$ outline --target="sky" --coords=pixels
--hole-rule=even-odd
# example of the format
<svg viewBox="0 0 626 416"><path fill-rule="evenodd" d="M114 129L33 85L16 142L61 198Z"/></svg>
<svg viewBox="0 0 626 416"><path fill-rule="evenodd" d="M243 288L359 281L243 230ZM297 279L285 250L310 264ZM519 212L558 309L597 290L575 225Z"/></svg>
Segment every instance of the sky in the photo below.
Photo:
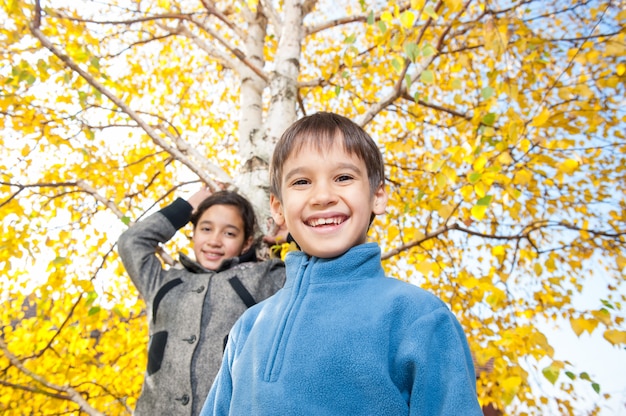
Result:
<svg viewBox="0 0 626 416"><path fill-rule="evenodd" d="M579 337L572 331L569 322L559 322L560 329L546 323L537 323L537 326L541 327L555 350L555 358L576 363L577 374L583 371L588 372L591 378L600 385L600 394L595 393L587 381L582 383L588 385L583 390L588 401L588 406L583 406L578 409L580 416L589 414L585 411L590 409L593 403L601 403L602 410L598 415L605 416L626 416L626 349L610 345L602 336L602 325L591 335L585 332ZM601 305L599 299L607 299L606 286L600 281L594 280L587 283L581 294L574 297L574 304L581 308L598 309ZM607 401L601 396L605 393L610 393L612 397ZM562 373L561 378L565 377Z"/></svg>

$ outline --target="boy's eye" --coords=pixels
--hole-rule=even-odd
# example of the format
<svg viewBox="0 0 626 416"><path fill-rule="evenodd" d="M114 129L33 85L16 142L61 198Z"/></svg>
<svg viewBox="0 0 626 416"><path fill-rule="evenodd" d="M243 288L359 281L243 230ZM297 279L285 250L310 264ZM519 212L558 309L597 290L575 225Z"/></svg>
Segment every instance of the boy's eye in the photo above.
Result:
<svg viewBox="0 0 626 416"><path fill-rule="evenodd" d="M348 181L353 179L353 177L349 175L339 175L336 180L339 182L344 181Z"/></svg>
<svg viewBox="0 0 626 416"><path fill-rule="evenodd" d="M309 181L305 179L299 179L293 182L292 181L292 186L305 185L309 183Z"/></svg>

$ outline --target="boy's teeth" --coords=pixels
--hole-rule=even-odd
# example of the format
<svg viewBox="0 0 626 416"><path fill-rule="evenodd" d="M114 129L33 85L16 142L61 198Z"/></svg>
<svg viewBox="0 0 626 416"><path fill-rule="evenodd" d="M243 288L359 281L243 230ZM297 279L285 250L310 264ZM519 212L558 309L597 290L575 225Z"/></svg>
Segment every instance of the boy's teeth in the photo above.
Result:
<svg viewBox="0 0 626 416"><path fill-rule="evenodd" d="M316 226L330 224L338 224L342 221L338 218L319 218L311 221L310 220L310 225L312 226Z"/></svg>

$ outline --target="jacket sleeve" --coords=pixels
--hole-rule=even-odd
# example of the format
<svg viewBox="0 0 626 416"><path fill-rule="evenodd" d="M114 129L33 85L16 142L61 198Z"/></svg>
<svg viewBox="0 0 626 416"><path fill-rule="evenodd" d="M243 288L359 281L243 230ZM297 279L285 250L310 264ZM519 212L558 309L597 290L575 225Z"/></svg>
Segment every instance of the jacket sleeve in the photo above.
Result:
<svg viewBox="0 0 626 416"><path fill-rule="evenodd" d="M153 292L161 286L164 271L160 259L155 255L158 245L166 242L174 236L177 230L183 227L190 220L192 209L191 205L183 199L178 198L170 205L128 228L118 239L118 251L125 268L133 283L144 299L150 299Z"/></svg>
<svg viewBox="0 0 626 416"><path fill-rule="evenodd" d="M407 377L410 388L409 415L458 416L482 416L483 414L477 399L475 374L470 352L464 332L457 320L447 307L442 306L423 316L412 324L404 336L398 351L399 360L395 363L410 369Z"/></svg>

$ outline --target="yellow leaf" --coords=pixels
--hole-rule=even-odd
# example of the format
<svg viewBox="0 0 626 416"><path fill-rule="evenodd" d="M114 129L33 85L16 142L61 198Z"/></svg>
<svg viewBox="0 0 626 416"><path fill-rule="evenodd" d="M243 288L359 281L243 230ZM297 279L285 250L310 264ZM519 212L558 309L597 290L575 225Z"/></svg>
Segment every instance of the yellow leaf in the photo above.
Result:
<svg viewBox="0 0 626 416"><path fill-rule="evenodd" d="M516 171L514 178L514 183L522 185L526 185L529 184L532 177L532 173L527 170L521 170L517 172Z"/></svg>
<svg viewBox="0 0 626 416"><path fill-rule="evenodd" d="M473 164L473 167L474 171L479 172L484 168L487 162L487 158L483 157L485 156L481 156L477 158Z"/></svg>
<svg viewBox="0 0 626 416"><path fill-rule="evenodd" d="M578 169L579 163L577 160L573 159L568 159L564 161L559 165L559 170L567 174L571 174L575 172Z"/></svg>
<svg viewBox="0 0 626 416"><path fill-rule="evenodd" d="M622 344L626 344L626 331L612 330L606 330L603 335L605 339L614 345Z"/></svg>
<svg viewBox="0 0 626 416"><path fill-rule="evenodd" d="M388 11L384 11L386 12L383 12L380 18L382 21L390 25L393 20L393 15Z"/></svg>
<svg viewBox="0 0 626 416"><path fill-rule="evenodd" d="M494 40L495 36L495 26L493 21L491 20L487 20L489 21L486 21L483 27L483 36L485 40L484 42L486 47L489 49L493 49Z"/></svg>
<svg viewBox="0 0 626 416"><path fill-rule="evenodd" d="M466 201L472 198L473 192L473 186L470 185L466 185L461 188L460 192L463 197Z"/></svg>
<svg viewBox="0 0 626 416"><path fill-rule="evenodd" d="M499 155L497 159L500 164L504 165L508 165L512 163L514 161L513 160L509 152L507 150Z"/></svg>
<svg viewBox="0 0 626 416"><path fill-rule="evenodd" d="M428 206L429 210L434 211L439 210L442 204L442 201L439 199L435 198L428 200Z"/></svg>
<svg viewBox="0 0 626 416"><path fill-rule="evenodd" d="M574 90L576 94L580 95L585 98L589 98L594 97L594 94L592 90L585 84L578 84Z"/></svg>
<svg viewBox="0 0 626 416"><path fill-rule="evenodd" d="M533 126L538 127L542 126L548 121L550 117L550 113L548 109L544 108L542 112L537 116L534 118L531 124Z"/></svg>
<svg viewBox="0 0 626 416"><path fill-rule="evenodd" d="M521 377L517 376L513 376L507 378L501 382L501 388L503 389L505 398L507 402L510 402L517 393L522 382Z"/></svg>
<svg viewBox="0 0 626 416"><path fill-rule="evenodd" d="M525 138L523 139L522 139L520 143L520 147L523 152L528 152L531 146L531 141Z"/></svg>
<svg viewBox="0 0 626 416"><path fill-rule="evenodd" d="M623 73L626 73L626 64L622 63L619 63L617 66L616 71L617 75L621 76L625 74Z"/></svg>
<svg viewBox="0 0 626 416"><path fill-rule="evenodd" d="M440 189L444 189L446 186L448 181L447 177L443 174L441 173L437 173L436 178L437 188Z"/></svg>
<svg viewBox="0 0 626 416"><path fill-rule="evenodd" d="M416 19L416 17L414 13L410 11L404 11L400 16L400 21L402 26L406 29L408 29L412 27Z"/></svg>
<svg viewBox="0 0 626 416"><path fill-rule="evenodd" d="M587 319L581 317L581 318L570 318L570 324L574 332L577 336L581 336L582 332L587 331L590 335L594 331L597 326L598 322L597 320L591 320Z"/></svg>
<svg viewBox="0 0 626 416"><path fill-rule="evenodd" d="M499 259L498 260L502 261L505 255L506 251L504 246L500 245L496 246L495 245L492 249L492 255Z"/></svg>
<svg viewBox="0 0 626 416"><path fill-rule="evenodd" d="M550 345L547 338L543 333L539 332L535 332L531 334L529 339L529 343L534 346L539 348L550 356L554 355L553 354L553 349ZM551 365L561 369L563 368L563 363L559 361L556 361Z"/></svg>
<svg viewBox="0 0 626 416"><path fill-rule="evenodd" d="M67 46L67 50L69 55L76 60L82 63L82 62L86 62L89 57L89 54L87 50L79 45L71 44Z"/></svg>
<svg viewBox="0 0 626 416"><path fill-rule="evenodd" d="M435 20L439 17L438 16L433 7L434 6L429 5L425 7L423 12L429 17L434 20Z"/></svg>
<svg viewBox="0 0 626 416"><path fill-rule="evenodd" d="M450 10L452 12L456 12L461 10L463 5L463 4L462 0L444 0L444 2Z"/></svg>
<svg viewBox="0 0 626 416"><path fill-rule="evenodd" d="M441 205L438 210L438 214L443 218L449 218L453 211L453 206L445 204L443 205Z"/></svg>
<svg viewBox="0 0 626 416"><path fill-rule="evenodd" d="M506 299L506 293L500 289L496 287L491 287L491 294L485 299L488 304L494 309L500 308Z"/></svg>
<svg viewBox="0 0 626 416"><path fill-rule="evenodd" d="M474 185L474 190L476 194L479 198L483 198L487 193L487 190L485 185L481 180Z"/></svg>
<svg viewBox="0 0 626 416"><path fill-rule="evenodd" d="M170 1L168 0L158 0L158 6L164 9L169 9L170 7Z"/></svg>
<svg viewBox="0 0 626 416"><path fill-rule="evenodd" d="M610 314L607 310L603 309L599 310L595 310L591 312L594 317L599 321L608 326L611 322L611 318Z"/></svg>
<svg viewBox="0 0 626 416"><path fill-rule="evenodd" d="M415 269L422 274L422 275L427 276L431 273L436 266L436 265L426 259L415 264Z"/></svg>
<svg viewBox="0 0 626 416"><path fill-rule="evenodd" d="M545 376L547 380L551 382L553 385L557 381L560 371L560 370L557 366L551 365L542 370L543 375Z"/></svg>
<svg viewBox="0 0 626 416"><path fill-rule="evenodd" d="M453 169L448 166L443 166L441 170L441 171L448 179L449 183L454 183L458 180L457 172Z"/></svg>
<svg viewBox="0 0 626 416"><path fill-rule="evenodd" d="M626 256L618 255L616 259L617 265L620 269L623 269L625 266L626 268Z"/></svg>
<svg viewBox="0 0 626 416"><path fill-rule="evenodd" d="M478 286L479 282L479 280L472 276L473 277L469 277L461 282L462 286L463 286L469 289L472 289Z"/></svg>
<svg viewBox="0 0 626 416"><path fill-rule="evenodd" d="M280 256L281 260L285 260L287 254L292 251L299 251L298 248L294 241L290 243L286 242L280 245Z"/></svg>
<svg viewBox="0 0 626 416"><path fill-rule="evenodd" d="M487 207L488 206L482 205L477 205L473 207L472 206L471 213L472 217L479 221L483 219L486 213Z"/></svg>
<svg viewBox="0 0 626 416"><path fill-rule="evenodd" d="M247 4L250 10L254 12L256 12L259 0L247 0Z"/></svg>

